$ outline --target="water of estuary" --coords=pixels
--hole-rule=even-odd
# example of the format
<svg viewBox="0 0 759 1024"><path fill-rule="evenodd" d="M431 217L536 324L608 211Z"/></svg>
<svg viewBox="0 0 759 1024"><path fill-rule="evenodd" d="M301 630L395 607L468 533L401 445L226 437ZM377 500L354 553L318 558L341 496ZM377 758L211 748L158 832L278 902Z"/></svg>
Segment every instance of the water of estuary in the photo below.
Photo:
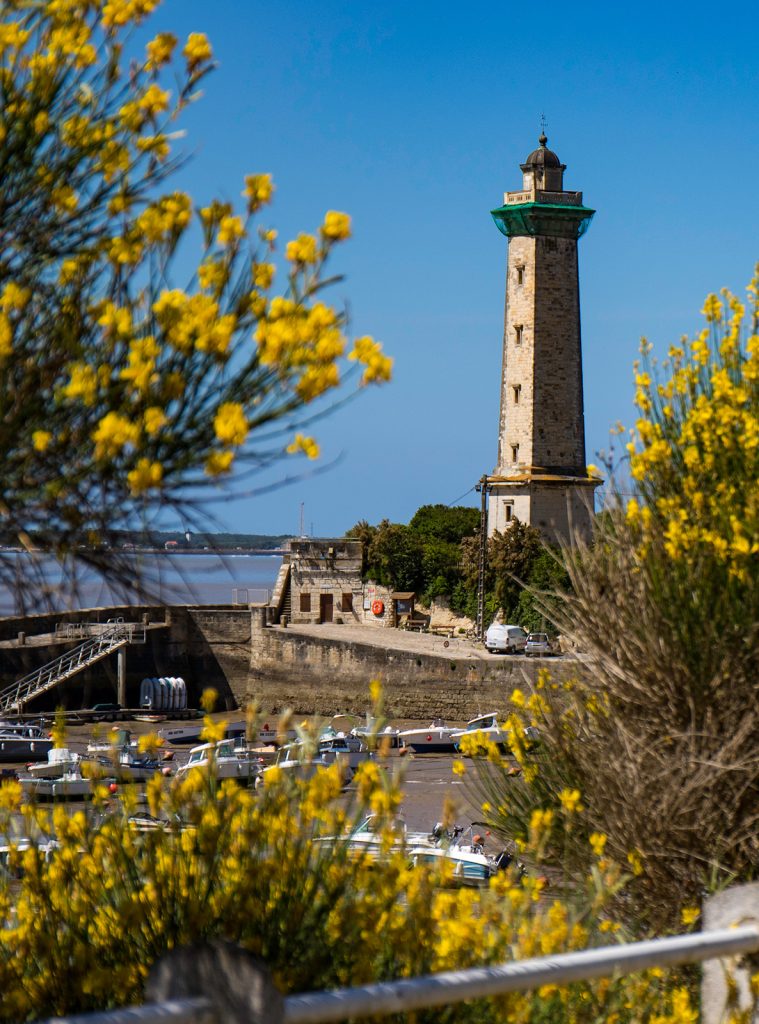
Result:
<svg viewBox="0 0 759 1024"><path fill-rule="evenodd" d="M253 555L236 552L221 554L195 554L134 552L118 554L121 560L127 559L127 585L107 581L93 569L78 563L63 567L53 559L14 551L0 552L0 615L146 603L187 604L226 604L265 601L274 584L281 562L280 555ZM142 580L143 594L128 585L138 580Z"/></svg>

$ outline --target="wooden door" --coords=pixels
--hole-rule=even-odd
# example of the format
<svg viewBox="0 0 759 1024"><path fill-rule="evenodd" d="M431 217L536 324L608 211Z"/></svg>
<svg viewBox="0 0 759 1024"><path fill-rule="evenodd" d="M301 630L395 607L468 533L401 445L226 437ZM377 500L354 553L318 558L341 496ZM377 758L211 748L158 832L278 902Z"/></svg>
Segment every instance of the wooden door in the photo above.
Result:
<svg viewBox="0 0 759 1024"><path fill-rule="evenodd" d="M333 594L320 594L320 622L333 622Z"/></svg>

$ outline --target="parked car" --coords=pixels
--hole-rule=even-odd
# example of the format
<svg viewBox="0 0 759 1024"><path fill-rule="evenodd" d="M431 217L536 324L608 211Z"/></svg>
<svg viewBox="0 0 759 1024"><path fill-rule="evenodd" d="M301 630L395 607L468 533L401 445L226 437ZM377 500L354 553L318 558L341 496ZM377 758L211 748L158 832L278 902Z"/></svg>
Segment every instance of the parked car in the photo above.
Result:
<svg viewBox="0 0 759 1024"><path fill-rule="evenodd" d="M486 649L491 652L515 653L524 651L527 640L527 634L525 630L518 626L493 622L487 631L485 638Z"/></svg>
<svg viewBox="0 0 759 1024"><path fill-rule="evenodd" d="M526 657L534 656L539 657L550 656L557 653L555 646L547 634L538 632L528 634L524 652Z"/></svg>

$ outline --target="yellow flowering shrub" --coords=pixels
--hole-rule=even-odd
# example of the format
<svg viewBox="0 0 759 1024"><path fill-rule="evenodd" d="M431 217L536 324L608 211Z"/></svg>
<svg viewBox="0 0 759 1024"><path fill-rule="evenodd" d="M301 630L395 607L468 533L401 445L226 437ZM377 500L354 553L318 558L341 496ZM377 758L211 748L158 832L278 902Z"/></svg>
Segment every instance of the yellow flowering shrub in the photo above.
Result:
<svg viewBox="0 0 759 1024"><path fill-rule="evenodd" d="M133 786L114 795L102 784L87 811L22 803L19 784L5 781L0 789L0 834L16 827L18 838L7 863L16 880L0 876L0 1020L17 1021L139 1003L150 964L177 945L223 937L262 957L282 991L290 993L554 954L609 942L605 904L620 889L618 871L600 860L567 901L546 888L546 879L505 869L484 889L452 889L450 869L411 865L396 818L402 794L374 760L363 765L346 794L338 765L317 770L311 779L294 778L278 768L266 773L264 785L253 792L228 781L218 785L213 764L171 781L158 774L147 786L147 803L159 827L138 830ZM621 979L558 987L417 1013L415 1021L511 1022L568 1019L584 1024L604 1020L679 1023L692 1002L680 979L658 970ZM349 837L367 813L372 813L380 851L369 854L350 845ZM46 855L22 838L38 831L56 836L56 846ZM551 812L534 817L532 843L539 849ZM220 725L206 718L206 739L216 736Z"/></svg>
<svg viewBox="0 0 759 1024"><path fill-rule="evenodd" d="M275 191L270 173L246 175L238 204L211 199L196 208L191 197L168 182L175 172L181 117L213 66L212 46L204 34L193 31L185 41L164 30L148 41L142 58L125 65L125 38L151 15L160 0L52 0L48 3L9 0L0 13L0 228L0 453L4 467L3 518L5 533L63 557L85 543L103 550L139 507L188 505L188 492L230 473L241 463L257 465L290 455L318 456L317 442L296 432L307 407L351 380L356 385L388 381L392 362L370 337L349 338L344 313L325 302L326 265L337 246L351 236L350 217L330 210L316 231L297 235L278 256L276 231L260 220ZM200 238L194 272L181 289L171 281L175 257ZM113 545L106 558L91 554L103 571L119 574ZM287 268L278 294L274 286L276 262Z"/></svg>
<svg viewBox="0 0 759 1024"><path fill-rule="evenodd" d="M580 547L564 560L573 589L544 608L561 633L584 655L570 667L575 677L539 678L529 699L520 693L513 705L525 723L535 722L542 740L517 779L504 776L483 794L506 833L526 837L528 816L537 807L557 814L545 851L550 863L565 863L572 874L588 869L588 841L630 873L623 909L627 924L640 932L682 927L684 909L699 905L704 892L734 882L755 880L759 845L753 814L759 787L759 720L754 701L759 655L759 267L743 302L726 290L708 297L703 308L706 325L693 340L683 339L659 362L646 341L634 375L638 416L628 448L630 481L622 476L618 504L597 518L594 544ZM570 808L576 791L584 811Z"/></svg>

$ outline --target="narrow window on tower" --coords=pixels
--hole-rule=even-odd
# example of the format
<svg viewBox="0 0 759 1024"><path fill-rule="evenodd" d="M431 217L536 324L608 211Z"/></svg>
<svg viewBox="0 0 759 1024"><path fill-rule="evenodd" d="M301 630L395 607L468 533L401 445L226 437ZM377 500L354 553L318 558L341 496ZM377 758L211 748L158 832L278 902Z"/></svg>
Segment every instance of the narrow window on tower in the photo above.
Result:
<svg viewBox="0 0 759 1024"><path fill-rule="evenodd" d="M511 386L513 387L513 392L514 404L519 404L520 400L521 390L521 384Z"/></svg>
<svg viewBox="0 0 759 1024"><path fill-rule="evenodd" d="M520 265L516 267L516 282L518 286L522 286L524 282L524 273L525 269L524 265Z"/></svg>
<svg viewBox="0 0 759 1024"><path fill-rule="evenodd" d="M515 345L522 345L523 333L523 325L515 325L514 329L515 331Z"/></svg>
<svg viewBox="0 0 759 1024"><path fill-rule="evenodd" d="M508 523L512 521L513 517L513 502L506 502L504 506L505 517L505 521Z"/></svg>
<svg viewBox="0 0 759 1024"><path fill-rule="evenodd" d="M512 463L517 463L519 456L519 444L511 444Z"/></svg>

